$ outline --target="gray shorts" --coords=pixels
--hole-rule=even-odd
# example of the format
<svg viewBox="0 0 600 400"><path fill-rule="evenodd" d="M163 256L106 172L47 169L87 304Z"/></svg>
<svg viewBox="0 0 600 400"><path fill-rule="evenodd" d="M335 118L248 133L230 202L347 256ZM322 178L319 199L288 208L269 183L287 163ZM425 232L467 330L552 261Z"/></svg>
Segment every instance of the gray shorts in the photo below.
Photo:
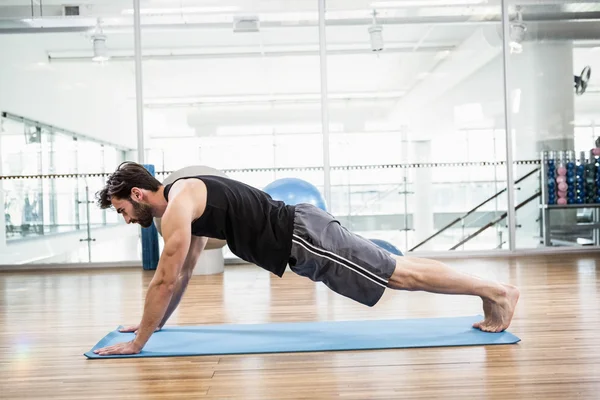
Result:
<svg viewBox="0 0 600 400"><path fill-rule="evenodd" d="M311 279L316 282L322 282L337 293L368 306L374 306L379 300L387 287L388 281L395 269L396 263L394 256L373 243L369 240L351 232L344 227L328 213L310 204L300 204L295 206L295 213L291 256L289 264L291 270L297 274Z"/></svg>

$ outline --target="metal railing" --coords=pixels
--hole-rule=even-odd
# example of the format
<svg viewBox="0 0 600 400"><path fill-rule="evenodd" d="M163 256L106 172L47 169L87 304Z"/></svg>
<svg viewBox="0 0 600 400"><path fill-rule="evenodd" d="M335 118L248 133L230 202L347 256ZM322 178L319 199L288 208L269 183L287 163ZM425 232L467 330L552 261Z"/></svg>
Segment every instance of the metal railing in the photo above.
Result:
<svg viewBox="0 0 600 400"><path fill-rule="evenodd" d="M425 244L442 233L463 220L491 201L495 199L507 191L507 188L504 188L482 202L461 216L452 221L433 234L428 237L410 249L409 251L413 251L418 248ZM522 182L526 179L540 171L540 167L537 167L514 182L518 184ZM492 225L486 224L484 229L479 229L482 231L488 228L498 222L501 218ZM534 197L538 197L541 193L537 193ZM455 249L458 245L457 245L450 249ZM522 202L519 206L525 205ZM527 199L526 202L533 200ZM478 231L477 234L482 233ZM474 234L470 236L476 235Z"/></svg>
<svg viewBox="0 0 600 400"><path fill-rule="evenodd" d="M454 250L477 236L487 229L495 225L507 217L508 213L509 212L505 212L494 220L488 223L475 232L465 238L455 245L450 248L450 250ZM539 197L541 194L540 190L533 195L526 199L515 207L515 211L519 209L525 205Z"/></svg>

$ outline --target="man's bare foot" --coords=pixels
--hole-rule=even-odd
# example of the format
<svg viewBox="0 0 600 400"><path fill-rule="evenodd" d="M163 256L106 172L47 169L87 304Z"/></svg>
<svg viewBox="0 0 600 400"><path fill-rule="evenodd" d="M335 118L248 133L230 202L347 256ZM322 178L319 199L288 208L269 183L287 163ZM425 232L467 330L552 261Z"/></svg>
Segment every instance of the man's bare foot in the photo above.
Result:
<svg viewBox="0 0 600 400"><path fill-rule="evenodd" d="M483 299L483 307L485 316L484 320L474 324L473 327L487 332L501 332L507 329L511 323L520 294L519 290L515 286L504 284L502 285L503 291L493 298Z"/></svg>

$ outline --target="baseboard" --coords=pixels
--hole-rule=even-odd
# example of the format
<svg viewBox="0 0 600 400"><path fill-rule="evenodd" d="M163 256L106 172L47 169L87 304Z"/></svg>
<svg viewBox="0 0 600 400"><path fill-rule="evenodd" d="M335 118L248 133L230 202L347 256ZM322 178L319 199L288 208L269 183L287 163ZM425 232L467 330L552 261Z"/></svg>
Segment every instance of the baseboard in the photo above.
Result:
<svg viewBox="0 0 600 400"><path fill-rule="evenodd" d="M524 257L540 255L558 255L581 254L590 254L600 256L600 247L584 246L576 247L556 247L529 249L518 249L513 251L505 250L454 251L430 252L412 252L406 253L406 256L436 259L493 258L505 258ZM134 260L129 261L78 263L46 263L7 265L0 265L0 272L6 271L59 270L105 269L120 268L142 268L142 261ZM237 258L226 258L224 261L225 265L252 265L252 264Z"/></svg>
<svg viewBox="0 0 600 400"><path fill-rule="evenodd" d="M71 270L94 269L134 268L142 268L142 261L121 261L119 262L97 262L87 263L83 262L73 263L42 263L28 264L6 265L0 265L0 273L6 271L29 271L42 270L46 271L51 270Z"/></svg>

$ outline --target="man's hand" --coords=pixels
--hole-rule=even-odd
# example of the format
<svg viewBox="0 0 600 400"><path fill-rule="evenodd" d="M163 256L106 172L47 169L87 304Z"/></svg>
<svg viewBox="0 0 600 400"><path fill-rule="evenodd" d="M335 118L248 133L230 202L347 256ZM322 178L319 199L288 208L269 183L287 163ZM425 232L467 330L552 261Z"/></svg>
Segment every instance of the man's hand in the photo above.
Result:
<svg viewBox="0 0 600 400"><path fill-rule="evenodd" d="M137 354L141 351L141 347L135 344L133 340L129 342L121 343L95 350L94 349L94 353L102 356L107 355L120 355Z"/></svg>

